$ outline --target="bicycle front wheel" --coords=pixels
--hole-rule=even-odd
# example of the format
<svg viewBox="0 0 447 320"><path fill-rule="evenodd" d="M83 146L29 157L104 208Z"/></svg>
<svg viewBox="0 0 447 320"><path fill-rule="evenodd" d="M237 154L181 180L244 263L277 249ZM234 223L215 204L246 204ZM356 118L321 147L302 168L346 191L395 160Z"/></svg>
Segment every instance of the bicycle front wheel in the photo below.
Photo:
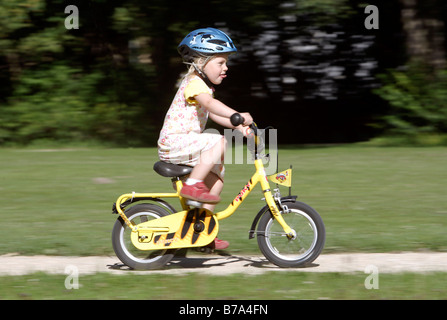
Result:
<svg viewBox="0 0 447 320"><path fill-rule="evenodd" d="M323 221L318 212L309 206L301 202L296 202L292 203L286 203L290 212L282 213L283 220L295 231L295 236L291 238L288 237L281 226L269 211L262 216L258 226L257 237L258 245L261 251L268 260L278 266L286 268L291 267L304 267L314 261L319 255L323 249L325 241L325 229Z"/></svg>

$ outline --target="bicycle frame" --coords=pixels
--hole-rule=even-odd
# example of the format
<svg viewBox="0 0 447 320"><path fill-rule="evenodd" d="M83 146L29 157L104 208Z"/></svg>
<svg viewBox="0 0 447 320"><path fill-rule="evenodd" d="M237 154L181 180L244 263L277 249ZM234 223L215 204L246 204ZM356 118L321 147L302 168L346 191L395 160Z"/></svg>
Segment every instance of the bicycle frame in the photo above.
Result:
<svg viewBox="0 0 447 320"><path fill-rule="evenodd" d="M258 183L260 183L267 204L272 214L281 226L288 237L294 237L294 232L286 223L283 218L272 194L262 160L257 157L254 162L256 171L248 182L225 210L215 213L214 214L217 220L222 220L232 215L251 192ZM126 216L121 208L121 204L128 200L135 200L151 198L151 199L168 198L178 198L182 206L183 210L189 210L190 208L186 203L186 199L180 196L179 192L183 185L181 179L176 181L177 192L173 193L129 193L121 195L117 200L115 207L118 213L129 228L133 231L138 231L138 227L133 224Z"/></svg>

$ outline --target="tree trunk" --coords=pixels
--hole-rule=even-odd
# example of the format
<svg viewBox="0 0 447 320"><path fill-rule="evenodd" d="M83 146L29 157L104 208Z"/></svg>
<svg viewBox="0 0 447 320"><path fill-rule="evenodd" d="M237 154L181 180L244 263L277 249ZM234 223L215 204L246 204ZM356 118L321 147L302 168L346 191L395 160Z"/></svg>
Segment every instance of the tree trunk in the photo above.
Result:
<svg viewBox="0 0 447 320"><path fill-rule="evenodd" d="M419 0L400 0L402 6L401 19L406 36L406 48L409 62L415 62L417 61L427 63L436 70L445 68L446 64L444 44L444 23L441 16L441 12L442 4L435 0L426 0L424 4Z"/></svg>

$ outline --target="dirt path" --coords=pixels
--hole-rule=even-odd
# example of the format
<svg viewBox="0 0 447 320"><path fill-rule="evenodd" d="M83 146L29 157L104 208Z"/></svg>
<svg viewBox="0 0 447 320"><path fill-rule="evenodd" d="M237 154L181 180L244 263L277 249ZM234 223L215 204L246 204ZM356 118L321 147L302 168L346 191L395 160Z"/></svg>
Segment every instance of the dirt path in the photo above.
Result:
<svg viewBox="0 0 447 320"><path fill-rule="evenodd" d="M311 267L295 269L281 269L270 263L263 257L235 255L224 256L220 255L190 255L186 258L174 258L165 269L152 271L130 271L114 256L107 257L103 256L77 257L51 256L22 256L10 254L0 256L0 276L7 275L22 275L40 271L53 274L69 274L74 266L80 275L101 272L116 274L143 273L154 274L183 274L193 272L199 272L203 274L224 275L239 273L257 275L268 271L321 272L372 272L367 270L368 266L374 266L379 273L414 272L433 272L438 271L447 272L447 253L427 252L421 253L405 252L403 253L363 253L331 254L321 255Z"/></svg>

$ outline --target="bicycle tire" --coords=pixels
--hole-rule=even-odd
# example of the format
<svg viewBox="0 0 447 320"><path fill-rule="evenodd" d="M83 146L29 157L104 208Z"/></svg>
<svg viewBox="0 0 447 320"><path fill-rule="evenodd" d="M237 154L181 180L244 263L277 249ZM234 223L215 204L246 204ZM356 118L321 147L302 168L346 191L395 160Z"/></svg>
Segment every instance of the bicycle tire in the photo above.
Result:
<svg viewBox="0 0 447 320"><path fill-rule="evenodd" d="M286 203L290 212L282 213L282 216L286 222L296 233L295 238L289 239L284 232L282 228L273 216L269 210L260 219L257 230L257 237L258 245L262 253L269 261L278 266L283 268L304 267L312 263L320 254L324 247L325 239L325 229L323 221L318 212L303 202Z"/></svg>
<svg viewBox="0 0 447 320"><path fill-rule="evenodd" d="M167 250L145 251L139 250L133 246L130 237L130 229L120 216L115 223L112 232L112 243L116 256L126 265L132 269L145 270L158 269L166 265L174 256L176 250L174 249ZM170 214L168 211L154 204L142 203L144 204L138 204L128 209L124 212L129 220L136 222L136 224L153 219L157 219Z"/></svg>

